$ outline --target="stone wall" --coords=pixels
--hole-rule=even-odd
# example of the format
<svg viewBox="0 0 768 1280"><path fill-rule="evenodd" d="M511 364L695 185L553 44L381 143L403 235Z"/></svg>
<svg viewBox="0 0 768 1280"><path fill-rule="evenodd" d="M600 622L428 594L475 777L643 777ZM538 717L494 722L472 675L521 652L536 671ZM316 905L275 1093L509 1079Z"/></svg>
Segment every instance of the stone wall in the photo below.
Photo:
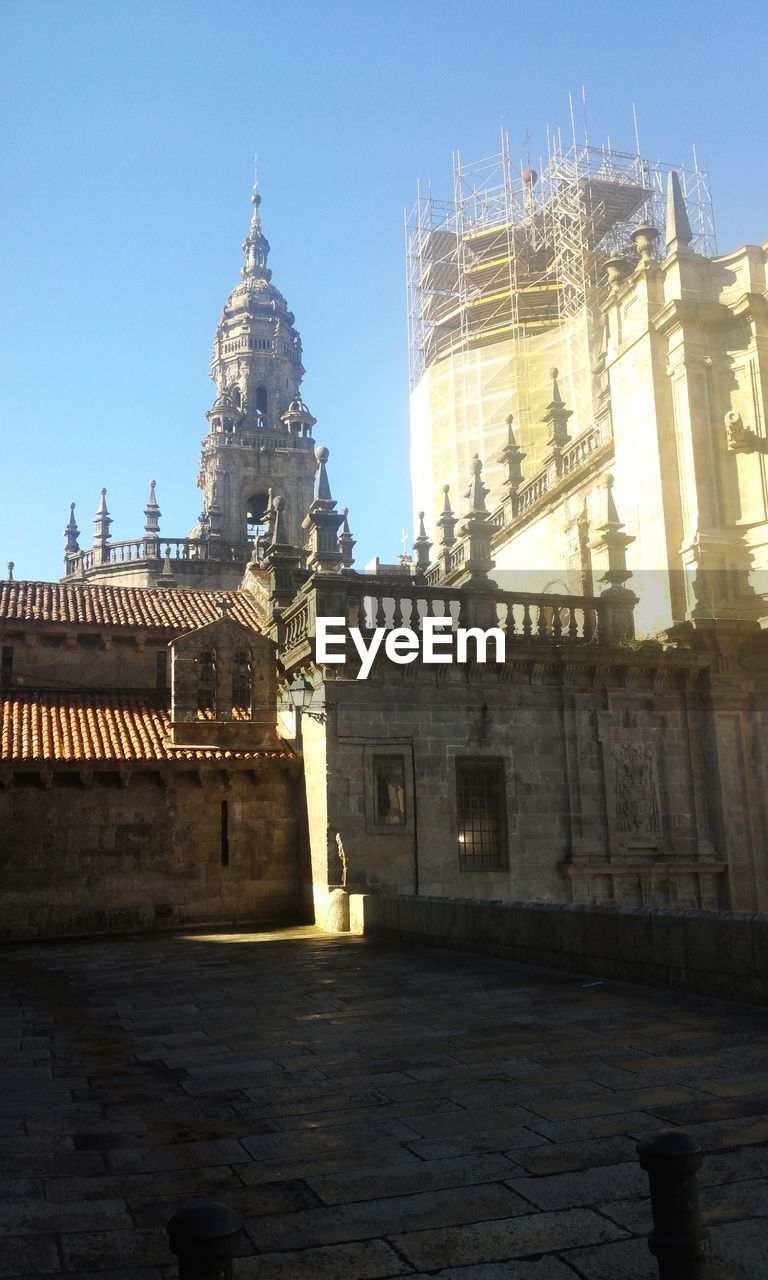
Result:
<svg viewBox="0 0 768 1280"><path fill-rule="evenodd" d="M106 627L101 634L93 628L80 631L73 627L71 633L4 624L3 629L3 645L12 648L12 678L8 684L14 689L113 689L123 691L167 691L170 687L170 656L169 643L173 633L146 638L127 631L112 635Z"/></svg>
<svg viewBox="0 0 768 1280"><path fill-rule="evenodd" d="M344 668L327 668L324 695L328 712L324 758L316 776L306 778L310 825L318 845L314 880L320 880L324 851L319 846L327 830L342 843L347 864L346 887L352 891L409 892L464 898L595 902L631 906L725 907L734 905L723 856L712 834L716 816L706 776L702 709L689 687L702 673L692 654L604 651L600 659L585 650L516 653L500 671L492 665L444 668L441 674L419 664L400 672L385 660L367 681L332 677ZM457 820L457 765L466 760L497 764L504 774L505 857L497 868L460 867ZM380 753L401 757L405 797L405 821L389 826L377 824L372 770ZM765 889L764 867L754 868L751 886L735 882L745 905L756 906ZM329 883L341 883L329 861ZM728 806L740 803L734 791Z"/></svg>
<svg viewBox="0 0 768 1280"><path fill-rule="evenodd" d="M768 914L603 908L571 904L505 903L406 896L354 895L351 900L352 928L355 932L503 957L513 961L630 982L667 987L698 994L757 1003L768 1003Z"/></svg>
<svg viewBox="0 0 768 1280"><path fill-rule="evenodd" d="M247 556L247 543L238 559L218 559L214 556L210 559L177 558L173 547L170 563L175 586L187 589L235 590L240 586ZM164 565L165 541L160 537L160 558L143 558L132 561L116 561L103 565L95 565L87 569L84 577L87 582L96 585L108 585L145 588L157 587Z"/></svg>
<svg viewBox="0 0 768 1280"><path fill-rule="evenodd" d="M98 768L84 780L79 770L58 770L44 789L38 772L16 773L13 784L0 792L0 863L3 891L0 901L0 938L10 939L232 921L298 923L312 918L301 779L294 766L275 760L242 770L165 766L162 771L132 769L128 775ZM226 818L227 840L221 836Z"/></svg>

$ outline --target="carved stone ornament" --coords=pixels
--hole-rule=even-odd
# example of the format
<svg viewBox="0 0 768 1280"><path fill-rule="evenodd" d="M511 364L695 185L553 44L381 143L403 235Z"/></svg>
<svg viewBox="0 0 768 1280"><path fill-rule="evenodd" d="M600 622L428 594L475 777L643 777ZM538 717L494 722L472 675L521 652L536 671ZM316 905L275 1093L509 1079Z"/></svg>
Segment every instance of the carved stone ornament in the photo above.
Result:
<svg viewBox="0 0 768 1280"><path fill-rule="evenodd" d="M740 414L732 410L724 415L727 438L727 447L730 452L743 452L750 453L755 451L758 446L758 439L754 432L746 427Z"/></svg>
<svg viewBox="0 0 768 1280"><path fill-rule="evenodd" d="M651 744L633 743L620 743L615 746L615 775L616 825L618 831L631 834L656 834L661 832L660 809L656 770L655 752Z"/></svg>

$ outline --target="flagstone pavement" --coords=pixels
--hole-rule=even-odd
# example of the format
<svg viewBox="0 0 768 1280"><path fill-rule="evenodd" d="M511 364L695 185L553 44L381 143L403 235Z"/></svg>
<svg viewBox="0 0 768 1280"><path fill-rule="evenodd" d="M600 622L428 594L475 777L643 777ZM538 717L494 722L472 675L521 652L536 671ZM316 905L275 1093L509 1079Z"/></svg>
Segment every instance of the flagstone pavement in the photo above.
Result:
<svg viewBox="0 0 768 1280"><path fill-rule="evenodd" d="M768 1276L768 1011L471 957L300 928L270 933L189 933L5 947L0 952L0 1276L67 1276L72 1280L160 1280L177 1274L163 1226L178 1207L203 1197L226 1203L244 1216L245 1238L235 1265L235 1280L368 1280L435 1275L444 1280L650 1280L658 1274L644 1238L650 1226L647 1183L634 1155L637 1136L675 1124L698 1137L706 1151L699 1182L715 1255L714 1280Z"/></svg>

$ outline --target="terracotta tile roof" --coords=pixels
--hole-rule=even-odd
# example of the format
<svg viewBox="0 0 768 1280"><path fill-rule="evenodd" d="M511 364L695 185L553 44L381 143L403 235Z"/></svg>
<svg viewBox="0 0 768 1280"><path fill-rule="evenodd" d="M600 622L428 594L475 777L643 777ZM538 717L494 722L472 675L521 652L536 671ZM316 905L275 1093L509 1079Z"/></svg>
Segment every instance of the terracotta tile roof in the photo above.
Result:
<svg viewBox="0 0 768 1280"><path fill-rule="evenodd" d="M69 763L129 762L185 760L238 760L287 758L293 755L288 748L248 752L210 749L168 748L163 745L171 729L167 712L140 698L123 695L95 695L76 693L13 693L0 695L0 763L64 762Z"/></svg>
<svg viewBox="0 0 768 1280"><path fill-rule="evenodd" d="M2 581L0 585L0 622L32 623L36 622L55 623L71 626L86 626L171 629L185 631L215 620L220 616L217 601L223 597L229 602L229 616L247 626L258 627L256 614L248 594L242 591L192 590L177 588L145 588L92 585L84 582L62 583L26 581Z"/></svg>

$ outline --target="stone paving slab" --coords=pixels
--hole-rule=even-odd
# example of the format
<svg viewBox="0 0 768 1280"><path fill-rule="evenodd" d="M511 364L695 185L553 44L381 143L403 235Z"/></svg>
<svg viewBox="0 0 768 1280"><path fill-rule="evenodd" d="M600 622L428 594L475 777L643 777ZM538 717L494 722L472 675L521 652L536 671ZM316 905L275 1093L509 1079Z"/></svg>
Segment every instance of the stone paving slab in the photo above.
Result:
<svg viewBox="0 0 768 1280"><path fill-rule="evenodd" d="M454 1187L477 1186L485 1182L498 1182L512 1177L518 1167L504 1156L493 1154L488 1156L452 1159L370 1170L357 1170L350 1173L308 1179L308 1184L325 1204L334 1205L400 1195L421 1191L439 1191Z"/></svg>
<svg viewBox="0 0 768 1280"><path fill-rule="evenodd" d="M705 1146L701 1197L717 1258L711 1280L747 1280L768 1272L768 1011L518 967L505 962L299 929L268 933L200 933L4 947L0 957L0 1277L66 1277L70 1280L172 1280L177 1274L163 1225L178 1208L202 1196L217 1199L241 1212L247 1229L235 1266L236 1280L544 1280L656 1280L645 1237L651 1225L646 1182L634 1155L637 1137L670 1125L685 1127Z"/></svg>
<svg viewBox="0 0 768 1280"><path fill-rule="evenodd" d="M590 1209L572 1209L562 1212L531 1214L524 1217L473 1223L469 1226L437 1230L433 1229L393 1236L393 1243L411 1263L426 1270L471 1264L480 1261L493 1261L559 1251L578 1244L603 1242L622 1238L629 1233Z"/></svg>

